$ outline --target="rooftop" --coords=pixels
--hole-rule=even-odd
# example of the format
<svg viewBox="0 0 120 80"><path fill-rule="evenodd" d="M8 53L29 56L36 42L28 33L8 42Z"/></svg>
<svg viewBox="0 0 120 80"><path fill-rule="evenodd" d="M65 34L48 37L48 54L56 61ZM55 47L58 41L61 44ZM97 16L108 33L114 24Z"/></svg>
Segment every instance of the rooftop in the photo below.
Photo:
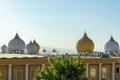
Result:
<svg viewBox="0 0 120 80"><path fill-rule="evenodd" d="M1 53L0 55L0 59L42 59L46 58L46 56L36 55L24 54L19 54L11 53L13 54L9 53Z"/></svg>

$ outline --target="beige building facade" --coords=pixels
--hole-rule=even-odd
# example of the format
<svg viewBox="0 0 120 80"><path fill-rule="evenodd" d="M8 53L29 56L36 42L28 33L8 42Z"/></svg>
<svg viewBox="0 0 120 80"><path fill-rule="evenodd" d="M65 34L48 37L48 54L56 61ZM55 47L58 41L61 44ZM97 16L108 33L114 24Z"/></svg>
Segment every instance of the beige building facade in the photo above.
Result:
<svg viewBox="0 0 120 80"><path fill-rule="evenodd" d="M120 58L86 58L88 59L85 58L83 59L86 64L86 70L87 68L86 72L86 76L88 77L88 80L120 80Z"/></svg>
<svg viewBox="0 0 120 80"><path fill-rule="evenodd" d="M1 58L0 61L0 80L33 80L33 77L35 72L38 67L43 68L44 68L45 65L48 65L48 61L46 57L35 57L29 58L31 57L26 58L22 56L21 58L12 58L14 57L8 58ZM119 80L120 78L120 58L115 57L113 58L102 58L96 57L98 58L94 57L82 57L82 58L86 65L86 72L85 76L88 77L88 80ZM23 54L19 54L18 56L21 55ZM17 57L17 54L16 55Z"/></svg>

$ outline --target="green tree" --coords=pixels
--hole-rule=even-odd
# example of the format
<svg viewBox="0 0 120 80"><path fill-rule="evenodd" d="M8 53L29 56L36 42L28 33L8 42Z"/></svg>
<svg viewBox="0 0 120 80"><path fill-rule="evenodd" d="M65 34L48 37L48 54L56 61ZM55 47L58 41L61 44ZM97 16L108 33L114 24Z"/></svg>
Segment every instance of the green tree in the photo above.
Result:
<svg viewBox="0 0 120 80"><path fill-rule="evenodd" d="M50 57L49 56L48 62L49 60L50 66L48 67L46 67L42 70L41 71L39 67L34 76L34 80L88 80L87 78L82 75L84 75L86 70L84 62L82 61L80 57L78 57L78 58L74 60L73 57L72 57L68 59L64 58L64 56L61 57L56 59L55 60Z"/></svg>

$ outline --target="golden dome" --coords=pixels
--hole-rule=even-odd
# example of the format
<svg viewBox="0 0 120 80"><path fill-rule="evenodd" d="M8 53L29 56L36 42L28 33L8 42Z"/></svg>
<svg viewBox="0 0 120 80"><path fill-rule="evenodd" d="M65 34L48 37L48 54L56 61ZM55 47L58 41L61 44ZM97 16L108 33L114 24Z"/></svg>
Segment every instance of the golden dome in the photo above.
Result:
<svg viewBox="0 0 120 80"><path fill-rule="evenodd" d="M77 41L76 48L78 53L83 52L92 52L94 49L94 44L92 40L88 38L87 34L85 32L83 36L78 42Z"/></svg>
<svg viewBox="0 0 120 80"><path fill-rule="evenodd" d="M33 44L35 44L36 50L36 52L39 52L40 48L39 44L38 44L34 39Z"/></svg>

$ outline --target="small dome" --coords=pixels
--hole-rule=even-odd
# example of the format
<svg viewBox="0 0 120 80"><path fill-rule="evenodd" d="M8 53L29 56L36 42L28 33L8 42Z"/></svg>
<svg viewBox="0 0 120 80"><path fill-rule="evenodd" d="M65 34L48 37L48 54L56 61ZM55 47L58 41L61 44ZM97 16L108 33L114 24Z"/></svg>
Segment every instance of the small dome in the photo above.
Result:
<svg viewBox="0 0 120 80"><path fill-rule="evenodd" d="M15 39L13 39L9 42L8 47L10 54L11 52L14 53L23 53L25 49L25 43L19 36L17 32L15 36L14 38Z"/></svg>
<svg viewBox="0 0 120 80"><path fill-rule="evenodd" d="M6 45L5 44L1 47L2 53L6 53L7 51L8 50Z"/></svg>
<svg viewBox="0 0 120 80"><path fill-rule="evenodd" d="M33 44L35 44L37 54L39 52L40 48L39 44L35 41L37 40L35 40L34 39Z"/></svg>
<svg viewBox="0 0 120 80"><path fill-rule="evenodd" d="M53 52L57 52L54 48L52 51Z"/></svg>
<svg viewBox="0 0 120 80"><path fill-rule="evenodd" d="M83 36L80 40L79 39L76 45L76 48L78 53L83 52L92 52L94 49L94 44L92 40L90 39L89 38L85 32Z"/></svg>
<svg viewBox="0 0 120 80"><path fill-rule="evenodd" d="M105 44L104 48L106 52L112 52L110 51L114 52L118 52L119 48L119 44L114 40L112 36L111 36L110 40Z"/></svg>
<svg viewBox="0 0 120 80"><path fill-rule="evenodd" d="M46 49L43 49L42 53L43 52L47 52Z"/></svg>
<svg viewBox="0 0 120 80"><path fill-rule="evenodd" d="M28 43L26 47L27 51L27 52L31 54L36 53L35 46L31 41L30 41L29 45Z"/></svg>

